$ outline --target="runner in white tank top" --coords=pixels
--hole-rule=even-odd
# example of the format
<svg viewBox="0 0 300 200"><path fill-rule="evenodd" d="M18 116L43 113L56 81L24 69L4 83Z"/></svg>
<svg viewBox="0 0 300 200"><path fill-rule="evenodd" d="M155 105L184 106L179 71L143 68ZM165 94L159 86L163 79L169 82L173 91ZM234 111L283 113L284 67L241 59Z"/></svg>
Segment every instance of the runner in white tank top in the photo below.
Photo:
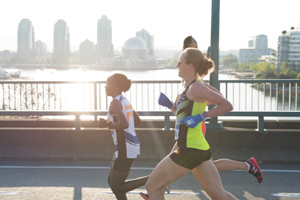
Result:
<svg viewBox="0 0 300 200"><path fill-rule="evenodd" d="M139 141L136 134L134 126L135 126L134 122L133 109L129 101L122 95L119 95L113 99L120 101L119 102L121 103L122 107L122 111L126 117L129 125L127 129L121 130L112 129L112 135L116 149L116 157L123 156L127 158L136 158L140 153L140 146ZM114 115L108 113L108 116L109 122L114 122ZM124 137L120 136L117 135L124 135ZM121 152L126 152L126 154L125 154ZM118 152L120 151L121 153Z"/></svg>
<svg viewBox="0 0 300 200"><path fill-rule="evenodd" d="M148 176L142 177L136 179L126 180L129 174L130 168L134 160L140 153L140 145L135 131L135 127L140 125L141 121L137 113L133 109L130 103L121 93L130 90L131 80L127 78L124 74L114 74L107 79L106 86L106 95L112 97L113 99L110 104L108 112L108 119L99 119L99 128L107 128L111 130L114 143L116 147L116 151L113 157L111 167L108 178L108 183L113 192L118 200L127 200L126 193L139 187L144 185L148 179Z"/></svg>

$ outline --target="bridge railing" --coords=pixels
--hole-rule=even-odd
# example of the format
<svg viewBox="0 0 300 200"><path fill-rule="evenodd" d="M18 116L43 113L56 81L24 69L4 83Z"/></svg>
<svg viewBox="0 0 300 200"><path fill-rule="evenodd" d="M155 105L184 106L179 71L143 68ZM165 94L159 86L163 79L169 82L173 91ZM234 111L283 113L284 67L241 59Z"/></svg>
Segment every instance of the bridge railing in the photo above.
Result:
<svg viewBox="0 0 300 200"><path fill-rule="evenodd" d="M48 115L66 115L70 114L76 116L76 129L80 123L80 115L88 114L96 116L106 114L108 109L110 100L105 93L105 81L82 81L78 82L72 81L0 81L0 105L3 107L0 110L0 116L11 115L39 116ZM234 105L234 110L224 116L258 116L258 131L264 131L264 117L267 116L271 117L282 116L300 117L300 98L299 79L291 80L220 80L220 92ZM181 85L180 81L133 81L131 88L125 95L130 101L135 109L143 116L161 116L165 117L165 129L169 131L170 125L170 118L173 114L164 107L158 105L157 100L160 92L163 92L171 99L175 100L181 89Z"/></svg>
<svg viewBox="0 0 300 200"><path fill-rule="evenodd" d="M111 98L106 96L105 91L105 81L82 81L78 82L72 81L0 81L0 109L5 110L98 110L105 111L108 109ZM300 110L300 91L299 87L300 79L293 79L281 80L277 79L257 80L247 80L220 80L220 91L233 105L235 111L296 111ZM171 100L175 100L181 89L181 85L180 81L133 81L131 88L125 95L130 101L136 110L147 111L167 111L167 109L157 104L157 100L160 92L165 93Z"/></svg>

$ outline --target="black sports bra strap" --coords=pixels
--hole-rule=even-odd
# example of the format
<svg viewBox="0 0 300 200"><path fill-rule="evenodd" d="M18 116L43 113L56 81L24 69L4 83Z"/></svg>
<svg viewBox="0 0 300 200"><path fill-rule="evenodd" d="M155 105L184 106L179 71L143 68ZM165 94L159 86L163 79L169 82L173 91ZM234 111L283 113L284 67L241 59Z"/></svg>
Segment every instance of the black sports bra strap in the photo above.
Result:
<svg viewBox="0 0 300 200"><path fill-rule="evenodd" d="M186 88L185 91L187 91L191 84L193 84L196 80L197 79L193 80Z"/></svg>

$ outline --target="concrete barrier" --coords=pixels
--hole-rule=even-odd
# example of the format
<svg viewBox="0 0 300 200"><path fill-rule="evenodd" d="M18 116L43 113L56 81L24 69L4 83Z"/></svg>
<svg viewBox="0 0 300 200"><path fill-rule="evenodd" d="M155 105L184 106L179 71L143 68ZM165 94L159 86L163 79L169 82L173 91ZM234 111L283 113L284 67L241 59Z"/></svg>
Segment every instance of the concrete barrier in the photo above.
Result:
<svg viewBox="0 0 300 200"><path fill-rule="evenodd" d="M110 131L106 129L92 128L87 128L80 131L76 131L71 128L26 128L0 128L0 160L110 160L115 150ZM300 129L290 130L282 129L268 130L265 132L258 132L253 129L246 129L226 127L220 130L209 130L206 137L211 147L214 159L223 158L228 158L242 161L247 159L252 156L256 157L260 162L267 163L300 163ZM137 132L141 145L141 154L137 160L140 161L159 161L170 152L174 144L174 131L163 131L157 128L138 128Z"/></svg>

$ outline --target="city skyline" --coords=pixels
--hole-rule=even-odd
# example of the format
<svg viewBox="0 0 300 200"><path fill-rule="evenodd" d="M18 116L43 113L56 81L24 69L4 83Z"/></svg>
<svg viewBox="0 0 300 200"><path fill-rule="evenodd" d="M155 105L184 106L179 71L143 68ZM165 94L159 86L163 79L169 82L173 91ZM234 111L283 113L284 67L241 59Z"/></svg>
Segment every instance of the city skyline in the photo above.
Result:
<svg viewBox="0 0 300 200"><path fill-rule="evenodd" d="M84 4L76 3L69 4L65 2L59 2L55 0L48 4L34 0L30 0L25 2L13 0L3 2L5 9L0 14L0 19L2 27L0 34L0 51L6 50L17 51L17 37L18 25L21 20L25 18L30 20L35 31L35 41L40 40L46 43L49 52L53 52L53 28L55 23L61 19L65 21L70 30L70 42L72 51L79 50L79 45L87 39L95 43L97 42L97 22L104 14L111 20L112 26L112 42L116 50L120 50L127 39L135 36L136 31L145 29L155 37L155 41L154 45L155 49L180 49L184 38L188 35L192 35L197 39L200 49L206 49L210 44L211 8L211 1L202 1L190 0L186 1L184 5L180 3L177 4L170 0L162 1L152 1L147 4L132 0L127 1L101 2L95 2L88 0ZM269 42L269 48L277 49L277 41L279 36L283 30L288 30L292 27L299 27L300 19L300 14L297 10L300 6L300 1L294 0L287 0L283 3L268 0L260 1L256 0L250 1L227 0L221 1L220 12L220 49L224 50L246 48L251 37L255 35L263 34L267 35ZM195 12L191 11L195 8Z"/></svg>

